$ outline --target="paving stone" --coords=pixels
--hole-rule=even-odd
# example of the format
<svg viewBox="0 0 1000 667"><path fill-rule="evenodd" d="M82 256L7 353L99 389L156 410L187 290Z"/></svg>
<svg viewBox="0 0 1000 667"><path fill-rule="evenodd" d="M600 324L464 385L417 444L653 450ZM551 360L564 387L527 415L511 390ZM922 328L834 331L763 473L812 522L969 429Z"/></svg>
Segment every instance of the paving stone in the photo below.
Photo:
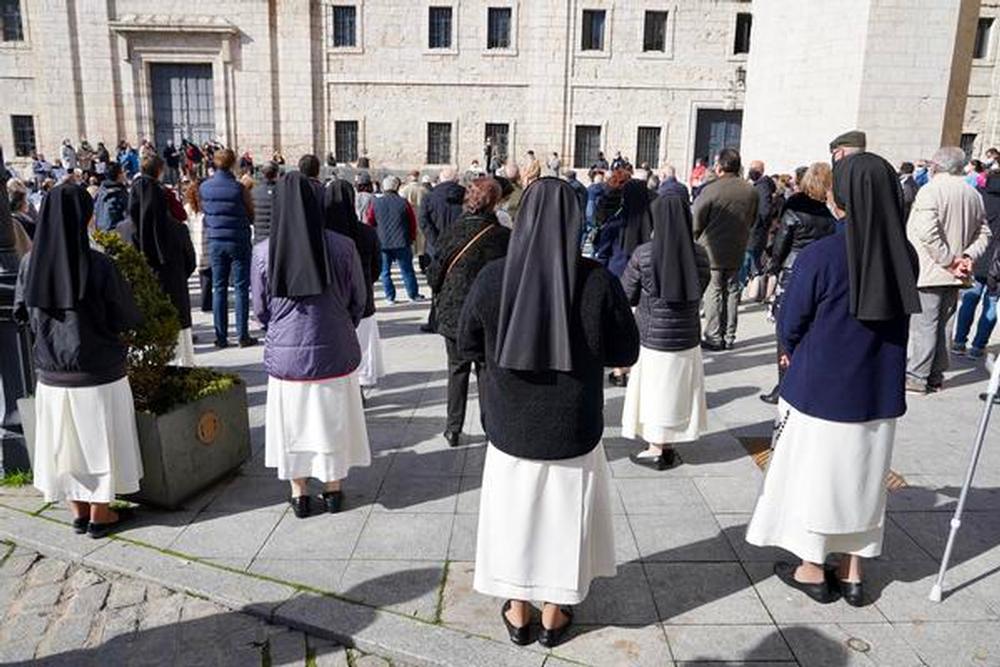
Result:
<svg viewBox="0 0 1000 667"><path fill-rule="evenodd" d="M452 561L475 561L478 520L478 516L473 514L460 514L455 516L448 553L448 559Z"/></svg>
<svg viewBox="0 0 1000 667"><path fill-rule="evenodd" d="M185 598L182 594L176 593L166 597L150 599L143 606L143 612L141 620L140 630L144 631L160 627L175 629L179 621Z"/></svg>
<svg viewBox="0 0 1000 667"><path fill-rule="evenodd" d="M746 563L745 566L754 582L754 588L776 622L780 624L823 623L875 623L884 622L884 618L873 604L859 608L852 607L842 600L826 605L817 604L804 594L789 587L773 574L773 563Z"/></svg>
<svg viewBox="0 0 1000 667"><path fill-rule="evenodd" d="M388 608L408 616L413 616L432 623L435 619L440 587L444 577L444 562L388 560L355 560L348 562L339 588L347 598L382 608Z"/></svg>
<svg viewBox="0 0 1000 667"><path fill-rule="evenodd" d="M694 661L700 665L710 661L729 662L783 661L794 659L777 628L772 625L669 625L664 628L674 659L681 664L685 661Z"/></svg>
<svg viewBox="0 0 1000 667"><path fill-rule="evenodd" d="M660 620L668 624L695 624L699 625L724 624L751 625L771 622L770 617L742 567L734 563L645 563L645 568L656 603Z"/></svg>
<svg viewBox="0 0 1000 667"><path fill-rule="evenodd" d="M0 567L0 578L20 578L28 572L37 559L37 554L14 554L7 558Z"/></svg>
<svg viewBox="0 0 1000 667"><path fill-rule="evenodd" d="M349 559L328 560L281 559L256 558L250 566L249 572L275 578L282 581L310 587L325 592L341 592L340 584L343 573L347 566Z"/></svg>
<svg viewBox="0 0 1000 667"><path fill-rule="evenodd" d="M554 655L578 662L591 665L627 665L631 667L669 667L674 664L662 629L659 625L654 624L641 627L598 626L575 625L568 640L554 650Z"/></svg>
<svg viewBox="0 0 1000 667"><path fill-rule="evenodd" d="M39 645L38 656L54 655L83 648L87 642L95 619L94 615L74 614L67 614L58 619L50 628L44 641Z"/></svg>
<svg viewBox="0 0 1000 667"><path fill-rule="evenodd" d="M20 599L20 605L23 610L38 610L47 611L54 607L60 599L62 592L62 582L41 585L29 588L24 591Z"/></svg>
<svg viewBox="0 0 1000 667"><path fill-rule="evenodd" d="M333 560L350 558L354 550L367 517L367 512L354 510L337 514L319 513L306 519L298 519L291 513L285 514L258 554L259 558L272 559L282 559Z"/></svg>
<svg viewBox="0 0 1000 667"><path fill-rule="evenodd" d="M105 581L104 578L91 570L84 568L76 568L70 575L66 583L70 588L78 591Z"/></svg>
<svg viewBox="0 0 1000 667"><path fill-rule="evenodd" d="M802 665L841 665L848 667L876 665L883 666L914 667L922 664L921 659L892 625L885 623L866 623L862 624L808 625L781 626L781 632L796 658Z"/></svg>
<svg viewBox="0 0 1000 667"><path fill-rule="evenodd" d="M303 633L284 630L279 633L271 636L268 641L268 651L271 667L303 667L305 663L306 642Z"/></svg>
<svg viewBox="0 0 1000 667"><path fill-rule="evenodd" d="M613 521L616 557L616 563L620 565L624 563L638 561L640 557L634 534L628 519L626 515L613 515Z"/></svg>
<svg viewBox="0 0 1000 667"><path fill-rule="evenodd" d="M455 513L460 480L458 477L423 477L408 479L403 478L399 475L390 475L383 484L376 500L374 511L379 512L435 513L446 513L451 514Z"/></svg>
<svg viewBox="0 0 1000 667"><path fill-rule="evenodd" d="M172 512L158 511L142 508L117 535L159 548L165 548L176 540L197 515L194 511L178 511Z"/></svg>
<svg viewBox="0 0 1000 667"><path fill-rule="evenodd" d="M353 667L393 667L393 663L391 663L385 659L374 655L362 655L353 659Z"/></svg>
<svg viewBox="0 0 1000 667"><path fill-rule="evenodd" d="M349 667L348 650L342 646L330 641L319 639L312 637L307 637L307 642L311 655L313 656L315 667Z"/></svg>
<svg viewBox="0 0 1000 667"><path fill-rule="evenodd" d="M713 513L743 513L752 512L755 507L760 488L760 484L756 479L744 477L700 477L692 480Z"/></svg>
<svg viewBox="0 0 1000 667"><path fill-rule="evenodd" d="M682 506L685 510L708 507L692 480L683 478L668 478L666 479L620 479L615 481L628 515L647 514L662 515Z"/></svg>
<svg viewBox="0 0 1000 667"><path fill-rule="evenodd" d="M501 641L506 641L506 631L498 614L503 601L477 593L473 588L474 572L474 563L468 562L449 563L447 579L442 597L441 621L447 625Z"/></svg>
<svg viewBox="0 0 1000 667"><path fill-rule="evenodd" d="M0 641L0 661L30 660L33 656L38 645L41 641L51 621L50 610L40 611L22 608L18 613L5 619L1 630L3 641Z"/></svg>
<svg viewBox="0 0 1000 667"><path fill-rule="evenodd" d="M398 452L392 463L386 481L404 482L411 481L417 477L433 477L446 476L457 477L462 475L465 467L466 448L448 448L439 432L444 429L435 427L433 431L435 437L441 438L430 447L418 447L405 451Z"/></svg>
<svg viewBox="0 0 1000 667"><path fill-rule="evenodd" d="M120 579L113 582L106 604L107 608L112 609L116 609L133 605L140 604L145 600L147 586L143 583L127 579Z"/></svg>
<svg viewBox="0 0 1000 667"><path fill-rule="evenodd" d="M640 563L618 565L616 577L610 578L598 578L593 581L586 599L575 609L575 619L582 624L612 624L637 625L653 623L657 620L656 610L648 579Z"/></svg>
<svg viewBox="0 0 1000 667"><path fill-rule="evenodd" d="M661 562L668 561L736 561L736 556L716 520L707 510L700 508L679 508L672 511L666 511L658 515L629 515L629 519L641 558L645 561Z"/></svg>
<svg viewBox="0 0 1000 667"><path fill-rule="evenodd" d="M461 478L459 495L457 501L456 511L461 514L468 514L477 515L479 511L482 479L481 476L466 476Z"/></svg>
<svg viewBox="0 0 1000 667"><path fill-rule="evenodd" d="M38 561L31 570L28 577L28 586L34 586L61 582L67 577L70 567L69 563L55 559L48 558Z"/></svg>
<svg viewBox="0 0 1000 667"><path fill-rule="evenodd" d="M104 614L100 635L100 643L105 644L120 637L122 642L132 636L138 629L142 609L137 605L117 609L107 610Z"/></svg>
<svg viewBox="0 0 1000 667"><path fill-rule="evenodd" d="M982 666L1000 664L1000 624L993 622L956 622L950 623L922 622L920 623L893 623L894 629L920 657L928 667L954 667L959 665Z"/></svg>
<svg viewBox="0 0 1000 667"><path fill-rule="evenodd" d="M274 478L269 479L261 476L237 476L232 482L207 505L205 511L227 513L266 510L284 512L288 506L288 498L290 494L288 483Z"/></svg>
<svg viewBox="0 0 1000 667"><path fill-rule="evenodd" d="M353 557L363 559L421 559L442 561L446 558L452 524L454 515L433 514L372 513L360 537Z"/></svg>
<svg viewBox="0 0 1000 667"><path fill-rule="evenodd" d="M936 578L938 568L912 563L876 563L869 564L865 572L867 594L873 599L878 610L891 622L1000 620L1000 616L973 587L951 591L941 603L932 604L927 600L927 596Z"/></svg>
<svg viewBox="0 0 1000 667"><path fill-rule="evenodd" d="M259 510L235 515L204 512L198 516L197 520L188 526L170 546L171 550L196 556L215 557L245 557L247 553L255 555L271 534L281 517L281 513L265 510Z"/></svg>

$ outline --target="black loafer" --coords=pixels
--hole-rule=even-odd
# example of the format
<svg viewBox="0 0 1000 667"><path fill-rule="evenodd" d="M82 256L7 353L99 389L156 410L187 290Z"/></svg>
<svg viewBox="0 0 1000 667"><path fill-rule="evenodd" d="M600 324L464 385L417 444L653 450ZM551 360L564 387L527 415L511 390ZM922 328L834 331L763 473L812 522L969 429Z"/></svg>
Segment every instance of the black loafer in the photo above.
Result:
<svg viewBox="0 0 1000 667"><path fill-rule="evenodd" d="M807 583L796 580L794 575L798 566L784 561L779 561L774 566L774 573L787 585L802 592L815 601L821 604L828 604L836 601L840 596L839 591L830 585L828 579L825 575L822 583Z"/></svg>
<svg viewBox="0 0 1000 667"><path fill-rule="evenodd" d="M566 623L559 628L549 629L543 626L539 634L538 643L547 648L554 648L564 641L567 633L573 622L573 612L571 608L567 607L559 607L567 619Z"/></svg>
<svg viewBox="0 0 1000 667"><path fill-rule="evenodd" d="M218 349L225 349L229 347L228 341L222 340L217 338L214 342L214 347Z"/></svg>
<svg viewBox="0 0 1000 667"><path fill-rule="evenodd" d="M761 401L765 403L770 405L774 405L778 404L780 395L780 390L779 386L775 386L775 387L770 393L766 394L761 394L759 397Z"/></svg>
<svg viewBox="0 0 1000 667"><path fill-rule="evenodd" d="M851 582L839 580L837 582L840 594L844 600L848 604L854 607L862 607L866 605L863 586L863 582Z"/></svg>
<svg viewBox="0 0 1000 667"><path fill-rule="evenodd" d="M676 452L672 449L664 449L659 456L654 457L646 456L641 456L638 454L630 454L629 458L634 464L659 471L663 471L675 466L676 462Z"/></svg>
<svg viewBox="0 0 1000 667"><path fill-rule="evenodd" d="M87 526L86 532L89 537L93 539L101 539L106 537L113 532L117 532L123 524L134 518L134 511L130 508L121 508L114 511L119 515L116 521L108 523L101 523L89 522Z"/></svg>
<svg viewBox="0 0 1000 667"><path fill-rule="evenodd" d="M507 630L511 642L519 646L524 646L531 643L530 634L530 623L519 627L512 624L507 617L507 613L512 605L512 600L507 600L504 604L501 611L502 619Z"/></svg>
<svg viewBox="0 0 1000 667"><path fill-rule="evenodd" d="M311 499L309 495L305 495L291 498L290 502L295 516L301 519L309 517L311 513Z"/></svg>
<svg viewBox="0 0 1000 667"><path fill-rule="evenodd" d="M248 336L241 339L238 344L240 348L245 348L257 346L259 342L257 338L252 336Z"/></svg>
<svg viewBox="0 0 1000 667"><path fill-rule="evenodd" d="M460 434L459 432L445 431L444 433L444 437L450 447L458 447L461 445Z"/></svg>
<svg viewBox="0 0 1000 667"><path fill-rule="evenodd" d="M723 351L727 348L724 342L715 342L705 339L701 343L702 349L713 352L718 352Z"/></svg>
<svg viewBox="0 0 1000 667"><path fill-rule="evenodd" d="M72 524L73 529L74 533L82 535L88 533L89 522L89 518L84 517L82 518L74 518Z"/></svg>
<svg viewBox="0 0 1000 667"><path fill-rule="evenodd" d="M333 514L339 513L341 510L344 495L342 491L329 491L321 494L321 496L325 504L327 512Z"/></svg>

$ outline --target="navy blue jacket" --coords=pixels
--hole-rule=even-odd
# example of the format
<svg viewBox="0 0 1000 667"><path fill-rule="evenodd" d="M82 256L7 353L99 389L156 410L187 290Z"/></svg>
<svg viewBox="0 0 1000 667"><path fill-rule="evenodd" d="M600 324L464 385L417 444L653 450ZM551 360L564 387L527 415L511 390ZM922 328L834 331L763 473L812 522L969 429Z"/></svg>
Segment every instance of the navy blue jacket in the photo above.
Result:
<svg viewBox="0 0 1000 667"><path fill-rule="evenodd" d="M243 186L239 183L231 172L220 170L202 183L199 190L202 208L204 212L204 225L207 230L209 240L244 241L250 243L250 220L244 201Z"/></svg>
<svg viewBox="0 0 1000 667"><path fill-rule="evenodd" d="M861 322L849 313L849 279L844 226L839 224L837 233L813 242L796 259L794 276L783 296L778 329L781 344L791 357L791 364L781 384L781 397L799 411L811 416L831 421L856 423L902 416L906 412L905 375L909 322L908 315L882 322Z"/></svg>
<svg viewBox="0 0 1000 667"><path fill-rule="evenodd" d="M659 196L674 196L683 198L690 202L691 198L687 186L674 178L671 178L662 180L657 191Z"/></svg>

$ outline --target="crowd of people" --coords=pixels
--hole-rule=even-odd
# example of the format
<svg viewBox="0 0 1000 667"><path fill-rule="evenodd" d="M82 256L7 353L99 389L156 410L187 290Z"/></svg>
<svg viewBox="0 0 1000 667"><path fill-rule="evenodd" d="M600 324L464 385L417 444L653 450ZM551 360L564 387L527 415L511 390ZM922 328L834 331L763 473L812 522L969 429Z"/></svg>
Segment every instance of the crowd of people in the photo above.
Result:
<svg viewBox="0 0 1000 667"><path fill-rule="evenodd" d="M487 169L445 167L434 179L419 173L375 179L369 169L323 181L319 157L307 154L287 173L277 159L257 166L225 147L140 150L134 163L126 143L114 162L103 148L63 146L60 175L36 169L34 188L15 178L8 181L0 214L0 270L17 277L9 317L34 331L37 424L34 482L49 501L69 500L75 531L102 538L124 521L109 505L116 494L137 491L142 472L121 334L140 318L127 282L88 237L88 229L113 230L139 248L183 319L177 363L194 364L188 280L200 268L203 309L213 312L215 347L229 344L228 291L234 290L236 340L242 348L259 344L248 328L251 311L264 332L263 365L267 373L266 464L288 483L295 517L314 513L306 482L313 477L323 484L322 511L340 512L349 468L371 464L365 414L366 393L385 372L375 312L375 280L381 280L386 305L397 302L391 267L398 265L408 300L421 302L413 256L431 288L430 317L422 329L444 337L447 369L446 444L461 447L471 373L475 367L487 446L479 517L474 587L502 599L501 619L515 644L533 642L534 601L543 601L537 640L547 647L561 642L594 577L615 575L611 477L603 447L605 371L611 384L625 387L622 436L644 442L631 457L634 464L662 471L679 464L673 445L698 440L708 427L703 353L722 354L738 345L738 307L744 295L768 299L775 324L779 383L761 399L778 405L773 454L747 534L750 544L782 547L802 560L774 564L778 578L817 601L864 605L862 560L882 553L885 495L897 421L906 411L905 394L940 392L950 353L981 357L993 330L1000 273L1000 153L971 169L962 150L944 146L926 163L895 168L867 147L865 133L853 130L832 140L829 157L788 174L768 176L760 160L745 166L737 149L723 149L711 166L699 159L685 185L674 168L633 167L619 152L610 163L600 153L583 185L554 152L543 164L531 151L520 164L486 153ZM954 345L946 326L961 300ZM971 345L968 341L979 304L984 308Z"/></svg>

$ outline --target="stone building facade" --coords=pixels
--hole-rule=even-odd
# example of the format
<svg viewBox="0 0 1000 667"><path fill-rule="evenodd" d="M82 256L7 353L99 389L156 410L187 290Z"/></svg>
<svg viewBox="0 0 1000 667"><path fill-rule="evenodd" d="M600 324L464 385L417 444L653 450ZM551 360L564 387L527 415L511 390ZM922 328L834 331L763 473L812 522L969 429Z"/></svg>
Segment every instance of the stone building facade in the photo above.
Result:
<svg viewBox="0 0 1000 667"><path fill-rule="evenodd" d="M374 165L403 169L484 161L485 138L507 155L520 157L531 148L541 159L557 151L566 165L589 166L597 150L620 151L634 162L686 166L722 146L740 143L747 92L749 47L782 55L789 69L804 67L785 46L787 34L761 40L753 16L780 0L423 0L0 0L0 144L10 158L32 146L54 158L62 139L116 142L120 139L214 138L261 156L279 148L290 160L305 152L331 153L348 162L367 149ZM988 33L988 50L974 61L963 129L979 145L1000 140L999 68L995 67L998 29ZM1000 0L982 0L983 17L1000 17ZM782 70L749 73L749 85L756 76L783 77ZM920 40L911 40L900 48L920 51Z"/></svg>

